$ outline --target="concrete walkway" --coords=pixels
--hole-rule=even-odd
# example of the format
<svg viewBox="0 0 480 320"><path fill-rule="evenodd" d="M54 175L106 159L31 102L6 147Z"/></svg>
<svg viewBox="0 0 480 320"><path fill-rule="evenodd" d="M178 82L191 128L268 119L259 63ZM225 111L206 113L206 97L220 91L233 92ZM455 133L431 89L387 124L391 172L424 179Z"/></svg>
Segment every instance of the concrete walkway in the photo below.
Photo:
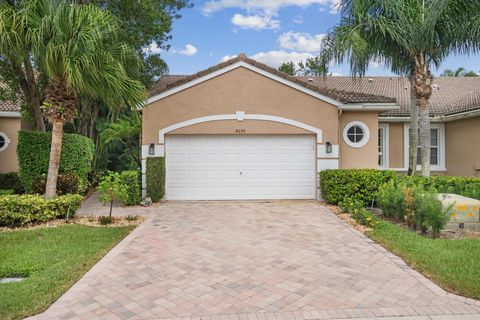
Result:
<svg viewBox="0 0 480 320"><path fill-rule="evenodd" d="M99 197L100 195L97 191L88 197L83 203L80 209L76 213L77 216L107 216L109 213L109 205L104 205L100 202ZM144 207L140 206L130 207L124 206L119 203L114 203L112 211L112 216L123 216L134 215L147 216L151 214L151 213L155 213L158 208L156 206L150 207Z"/></svg>
<svg viewBox="0 0 480 320"><path fill-rule="evenodd" d="M171 319L175 318L219 320L291 320L360 318L364 319L400 316L414 320L467 320L480 319L480 302L449 294L409 267L401 260L347 225L316 201L278 201L274 202L168 202L157 208L142 225L126 238L44 313L34 318L39 319Z"/></svg>

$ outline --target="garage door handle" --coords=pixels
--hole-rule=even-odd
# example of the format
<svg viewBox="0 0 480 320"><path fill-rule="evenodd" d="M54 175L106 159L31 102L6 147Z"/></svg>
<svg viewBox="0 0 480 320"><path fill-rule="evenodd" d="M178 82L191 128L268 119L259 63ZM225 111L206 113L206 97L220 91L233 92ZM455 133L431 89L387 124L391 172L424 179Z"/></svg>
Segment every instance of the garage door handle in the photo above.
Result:
<svg viewBox="0 0 480 320"><path fill-rule="evenodd" d="M240 171L240 175L244 174L242 173L244 172Z"/></svg>

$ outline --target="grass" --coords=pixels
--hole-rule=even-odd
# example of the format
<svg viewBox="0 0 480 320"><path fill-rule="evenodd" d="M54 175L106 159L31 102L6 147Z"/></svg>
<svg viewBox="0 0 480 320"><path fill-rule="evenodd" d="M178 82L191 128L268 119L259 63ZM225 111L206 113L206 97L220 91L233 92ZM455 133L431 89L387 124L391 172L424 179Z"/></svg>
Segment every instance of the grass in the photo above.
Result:
<svg viewBox="0 0 480 320"><path fill-rule="evenodd" d="M66 225L61 227L14 231L0 233L0 277L15 276L29 276L25 281L14 283L0 284L0 319L17 319L41 312L57 299L116 244L128 234L134 227L115 227L109 228L78 225Z"/></svg>
<svg viewBox="0 0 480 320"><path fill-rule="evenodd" d="M402 258L415 269L424 274L440 286L449 291L464 296L476 299L480 299L480 239L433 239L420 236L401 227L388 222L383 221L374 229L368 235L374 240L386 248Z"/></svg>

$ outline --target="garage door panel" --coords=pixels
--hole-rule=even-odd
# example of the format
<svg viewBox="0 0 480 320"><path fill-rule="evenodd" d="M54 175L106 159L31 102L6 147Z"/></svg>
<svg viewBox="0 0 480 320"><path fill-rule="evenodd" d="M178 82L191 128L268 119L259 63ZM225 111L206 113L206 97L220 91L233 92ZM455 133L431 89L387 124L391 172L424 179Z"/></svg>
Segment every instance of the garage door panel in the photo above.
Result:
<svg viewBox="0 0 480 320"><path fill-rule="evenodd" d="M316 146L314 136L236 136L197 135L193 136L167 136L166 143L166 168L167 172L166 193L166 198L172 200L202 200L217 199L221 200L236 199L310 199L315 198L316 192Z"/></svg>

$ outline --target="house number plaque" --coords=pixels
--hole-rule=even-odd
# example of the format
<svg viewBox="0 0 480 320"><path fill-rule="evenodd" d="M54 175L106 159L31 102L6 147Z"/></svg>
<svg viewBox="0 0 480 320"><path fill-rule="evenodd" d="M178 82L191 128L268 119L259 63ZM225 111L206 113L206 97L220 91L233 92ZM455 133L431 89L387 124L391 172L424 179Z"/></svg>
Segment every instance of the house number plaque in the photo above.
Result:
<svg viewBox="0 0 480 320"><path fill-rule="evenodd" d="M235 129L235 133L238 134L245 134L246 133L246 129L242 129L244 128L240 129Z"/></svg>

